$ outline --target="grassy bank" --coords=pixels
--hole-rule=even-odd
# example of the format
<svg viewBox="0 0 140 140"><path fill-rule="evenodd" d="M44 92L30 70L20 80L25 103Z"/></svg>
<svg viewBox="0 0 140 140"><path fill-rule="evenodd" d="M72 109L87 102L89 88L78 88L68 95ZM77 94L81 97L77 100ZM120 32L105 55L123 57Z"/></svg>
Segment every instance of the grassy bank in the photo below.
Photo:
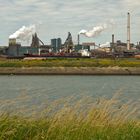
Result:
<svg viewBox="0 0 140 140"><path fill-rule="evenodd" d="M132 103L120 104L118 107L118 103L116 100L112 99L109 100L101 99L94 101L89 98L85 98L81 100L75 101L75 99L68 100L62 101L64 100L57 101L47 106L43 112L31 117L22 117L18 115L15 116L14 114L10 115L0 115L0 139L3 140L44 140L42 139L49 140L138 140L140 137L140 121L138 117L139 106L136 106L136 103Z"/></svg>
<svg viewBox="0 0 140 140"><path fill-rule="evenodd" d="M115 59L117 60L109 59L50 59L46 60L0 60L0 67L110 67L108 66L112 67L116 66L121 67L140 67L140 60L132 59Z"/></svg>

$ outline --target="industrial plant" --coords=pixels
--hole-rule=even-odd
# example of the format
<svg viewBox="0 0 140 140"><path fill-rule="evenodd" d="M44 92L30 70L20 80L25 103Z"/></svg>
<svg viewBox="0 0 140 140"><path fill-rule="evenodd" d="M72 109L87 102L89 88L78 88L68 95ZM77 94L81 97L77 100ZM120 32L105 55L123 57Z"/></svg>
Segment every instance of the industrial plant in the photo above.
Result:
<svg viewBox="0 0 140 140"><path fill-rule="evenodd" d="M126 58L132 57L140 58L140 42L135 45L135 44L131 43L131 39L130 41L131 36L130 31L131 31L130 22L130 13L128 13L127 16L127 42L121 42L121 40L116 40L115 42L115 36L113 33L111 43L109 42L105 43L107 44L98 45L94 42L85 42L81 43L80 40L80 36L83 35L87 37L94 37L107 28L107 25L106 25L95 27L91 31L83 30L80 31L77 36L77 43L75 44L74 45L72 35L69 31L66 39L63 44L61 38L55 38L51 39L51 43L49 45L45 45L41 39L38 36L33 26L28 27L28 28L24 26L9 37L9 45L5 47L0 49L0 56L9 59L19 58L20 59L43 58L41 59L50 58L80 58ZM25 40L27 37L32 36L32 40L30 46L22 46L20 42L17 41L21 39L21 38Z"/></svg>

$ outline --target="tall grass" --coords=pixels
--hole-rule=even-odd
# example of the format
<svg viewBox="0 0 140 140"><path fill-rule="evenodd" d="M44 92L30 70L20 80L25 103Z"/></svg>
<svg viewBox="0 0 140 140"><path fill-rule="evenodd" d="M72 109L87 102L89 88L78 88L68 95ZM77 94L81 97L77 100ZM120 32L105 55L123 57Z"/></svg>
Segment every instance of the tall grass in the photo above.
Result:
<svg viewBox="0 0 140 140"><path fill-rule="evenodd" d="M0 139L3 140L44 140L42 139L49 140L139 140L140 136L140 114L139 110L140 110L139 102L128 102L124 104L115 98L107 99L102 98L97 100L98 99L93 99L89 97L85 97L81 99L77 99L73 97L71 98L57 100L46 105L46 106L41 112L37 112L30 116L23 116L16 114L8 114L2 113L0 117Z"/></svg>

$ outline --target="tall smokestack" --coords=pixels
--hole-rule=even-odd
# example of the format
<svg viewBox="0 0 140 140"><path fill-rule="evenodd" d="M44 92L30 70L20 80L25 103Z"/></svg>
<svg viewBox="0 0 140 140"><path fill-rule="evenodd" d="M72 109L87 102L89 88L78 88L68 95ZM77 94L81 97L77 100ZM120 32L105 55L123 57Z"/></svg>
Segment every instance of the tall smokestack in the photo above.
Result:
<svg viewBox="0 0 140 140"><path fill-rule="evenodd" d="M128 15L127 19L128 17L127 22L127 50L128 50L132 49L130 47L130 13L128 11Z"/></svg>
<svg viewBox="0 0 140 140"><path fill-rule="evenodd" d="M114 44L115 43L114 34L112 34L112 44Z"/></svg>
<svg viewBox="0 0 140 140"><path fill-rule="evenodd" d="M112 48L111 49L113 53L115 50L115 45L114 47L115 39L114 34L112 34Z"/></svg>
<svg viewBox="0 0 140 140"><path fill-rule="evenodd" d="M78 39L77 37L78 45L80 45L80 34L78 34Z"/></svg>

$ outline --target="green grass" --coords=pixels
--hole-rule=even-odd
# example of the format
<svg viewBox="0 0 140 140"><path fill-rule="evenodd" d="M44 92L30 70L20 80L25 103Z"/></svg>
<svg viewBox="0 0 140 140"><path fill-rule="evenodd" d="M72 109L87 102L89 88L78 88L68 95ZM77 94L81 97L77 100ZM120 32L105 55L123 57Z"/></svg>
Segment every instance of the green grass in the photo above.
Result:
<svg viewBox="0 0 140 140"><path fill-rule="evenodd" d="M44 113L39 113L34 116L26 117L16 115L12 114L8 115L4 115L4 114L0 116L0 140L139 140L140 136L140 121L138 117L139 109L139 104L130 103L122 104L119 107L117 104L118 102L112 98L112 99L108 100L102 99L94 101L89 98L84 98L77 101L73 101L76 99L60 100L56 101L48 106L43 112Z"/></svg>
<svg viewBox="0 0 140 140"><path fill-rule="evenodd" d="M134 122L128 122L120 125L114 124L102 124L98 125L97 123L95 124L91 124L90 122L77 120L77 118L74 118L70 120L64 120L61 118L63 120L47 120L49 119L32 120L15 117L10 117L6 116L8 117L1 117L0 120L0 139L3 140L39 140L43 139L50 140L97 140L139 140L140 136L140 126Z"/></svg>
<svg viewBox="0 0 140 140"><path fill-rule="evenodd" d="M123 67L140 67L140 60L134 59L115 59L117 60L109 59L50 59L46 60L0 60L0 67L110 67L108 66L112 67L116 66Z"/></svg>

